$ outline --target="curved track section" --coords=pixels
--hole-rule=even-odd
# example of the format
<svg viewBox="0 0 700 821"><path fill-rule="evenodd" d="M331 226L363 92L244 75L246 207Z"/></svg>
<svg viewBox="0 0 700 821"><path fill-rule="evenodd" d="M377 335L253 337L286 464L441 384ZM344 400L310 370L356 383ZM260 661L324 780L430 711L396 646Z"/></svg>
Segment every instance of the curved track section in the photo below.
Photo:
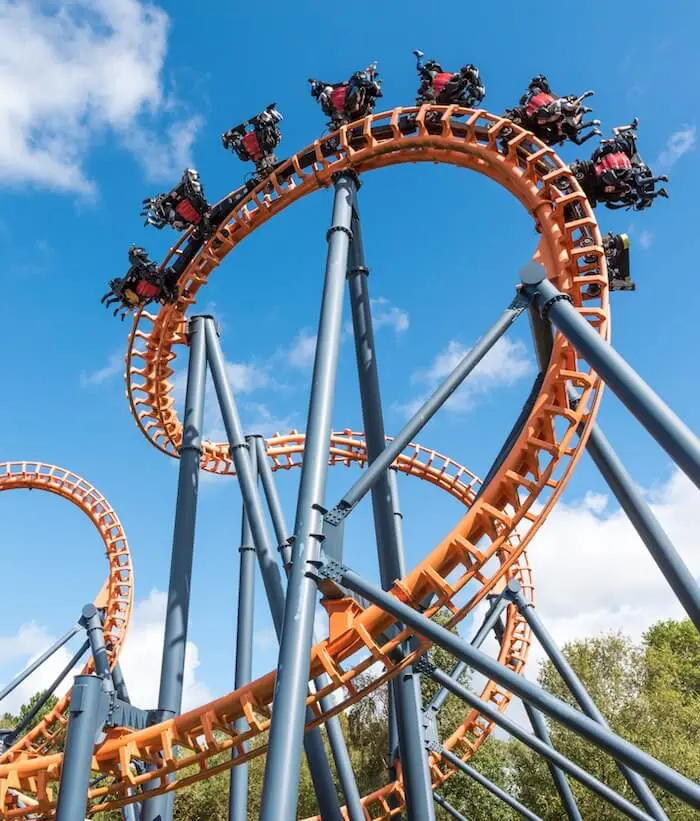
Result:
<svg viewBox="0 0 700 821"><path fill-rule="evenodd" d="M105 611L104 629L111 665L116 662L128 629L133 603L133 571L128 543L121 522L105 497L92 485L71 471L39 462L25 461L0 463L0 492L16 489L25 489L46 491L71 502L85 514L97 529L103 542L109 567L107 581L94 603ZM60 699L56 706L27 734L0 757L0 765L56 751L63 740L67 721L67 714L70 692ZM91 672L93 668L90 660L82 672Z"/></svg>
<svg viewBox="0 0 700 821"><path fill-rule="evenodd" d="M242 239L301 196L329 185L335 172L349 168L359 173L405 162L443 162L480 172L507 188L532 215L542 239L535 257L544 264L548 276L604 339L609 333L607 272L599 229L586 198L569 169L550 148L507 120L480 110L422 106L373 115L322 139L288 160L236 207L180 278L182 301L162 309L157 317L141 312L130 334L127 370L129 401L140 428L155 446L176 457L181 438L181 424L175 412L171 381L177 346L185 343L185 315L213 270ZM454 625L520 568L526 547L554 505L585 445L600 400L601 382L563 337L557 335L538 397L510 453L459 522L409 575L395 583L393 593L417 609L429 594L435 598L427 616L447 607ZM114 733L95 753L95 768L112 777L91 791L91 811L116 807L156 792L167 792L232 766L228 751L257 736L261 744L245 754L250 757L264 753L275 674L271 672L238 691L164 723L135 733ZM394 620L375 606L348 610L348 619L313 649L310 678L327 672L331 684L308 699L318 725L327 719L318 698L336 692L335 712L341 711L396 674L428 649L424 644L398 666L391 658L392 650L409 635L405 631L387 641L385 632ZM51 783L60 775L61 755L0 767L0 802L9 786L37 796L42 810L50 814L54 799ZM501 661L521 670L528 640L510 613L508 631L510 645L501 651ZM479 714L469 714L455 745L465 757L481 742L487 725ZM203 469L230 474L227 445L208 442L204 445ZM382 792L364 799L370 818L391 816ZM385 673L359 691L357 677L379 661ZM504 709L510 696L493 685L486 697ZM575 385L581 397L575 409L569 406L566 390ZM600 286L600 296L586 300L583 289L592 282ZM153 771L139 776L132 763L140 760L153 765ZM248 729L238 734L231 726L238 717L246 718ZM445 770L434 761L433 772L439 782ZM155 778L160 786L148 792L145 784ZM22 817L22 810L12 810L7 817Z"/></svg>
<svg viewBox="0 0 700 821"><path fill-rule="evenodd" d="M52 815L55 796L50 783L59 779L61 754L33 761L24 766L19 758L8 768L0 767L0 806L4 806L7 818L29 817L38 811ZM231 766L230 757L226 757L222 766L217 755L245 739L256 738L263 742L270 715L250 697L250 686L225 697L231 701L231 709L241 710L249 719L252 731L237 739L232 739L230 733L222 735L211 722L212 713L225 722L226 708L217 707L223 700L202 707L200 742L207 755L188 759L189 764L197 763L201 765L195 776L182 778L175 785L182 786ZM467 468L437 452L411 443L392 466L402 473L420 478L443 489L468 508L480 490L480 480ZM142 738L143 732L124 735L124 731L115 731L111 737L120 740L119 752L110 765L99 763L100 750L94 767L114 776L116 771L130 773L126 778L119 777L106 789L93 790L93 811L123 805L124 785L137 785L143 781L129 768L129 761L144 760L144 756L160 755L177 739L165 743L162 750L157 740L166 741L160 724L149 742ZM517 673L523 670L530 644L529 627L512 605L507 610L504 636L498 655L499 660ZM493 725L476 711L470 711L444 744L464 758L469 758L486 738ZM292 433L267 441L268 456L276 469L289 469L302 466L304 434ZM361 434L346 430L332 435L331 465L365 464L367 457L365 444ZM405 799L400 779L383 787L362 800L371 818L388 818L400 811ZM393 674L390 670L362 690L352 688L352 680L374 663L376 655L365 653L352 669L344 671L347 678L342 687L346 706L360 699ZM525 595L532 601L534 592L531 573L524 553L516 566L508 570L508 578L519 578ZM510 700L510 694L488 681L481 695L501 710L505 710ZM442 762L432 761L434 786L441 784L453 771ZM19 807L13 799L20 782L32 797L25 808ZM206 744L206 727L210 727L216 743ZM248 757L263 754L266 748L262 742ZM397 641L393 642L380 650L380 656L391 651Z"/></svg>

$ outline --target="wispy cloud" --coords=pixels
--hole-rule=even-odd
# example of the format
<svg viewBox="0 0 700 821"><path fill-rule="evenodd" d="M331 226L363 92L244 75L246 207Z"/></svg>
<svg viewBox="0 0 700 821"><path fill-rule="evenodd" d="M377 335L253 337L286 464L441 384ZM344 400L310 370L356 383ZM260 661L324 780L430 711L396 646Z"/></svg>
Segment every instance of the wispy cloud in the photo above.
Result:
<svg viewBox="0 0 700 821"><path fill-rule="evenodd" d="M655 164L662 169L669 169L682 157L686 154L694 150L696 146L696 125L685 125L684 127L670 135L663 150L660 153Z"/></svg>
<svg viewBox="0 0 700 821"><path fill-rule="evenodd" d="M406 331L409 327L409 316L408 312L394 305L387 299L383 297L370 299L370 304L372 312L373 326L376 332L384 327L392 328L397 335Z"/></svg>
<svg viewBox="0 0 700 821"><path fill-rule="evenodd" d="M309 328L303 328L297 335L288 350L284 351L284 355L288 363L293 367L300 369L305 369L311 366L314 360L316 345L316 336Z"/></svg>
<svg viewBox="0 0 700 821"><path fill-rule="evenodd" d="M640 232L639 237L639 241L640 245L644 250L648 250L652 246L653 242L653 233L645 229Z"/></svg>
<svg viewBox="0 0 700 821"><path fill-rule="evenodd" d="M92 372L81 372L80 377L80 381L81 387L86 388L96 387L101 385L115 376L124 372L124 356L123 351L118 351L111 354L106 364L102 367Z"/></svg>
<svg viewBox="0 0 700 821"><path fill-rule="evenodd" d="M533 365L522 342L512 342L506 336L498 341L470 375L464 385L446 403L445 408L455 413L464 413L472 409L481 397L498 388L511 385L531 373ZM415 413L428 396L451 372L471 349L456 340L451 340L445 349L438 353L429 367L412 373L411 381L423 387L420 394L404 404L398 404L394 407L408 417Z"/></svg>
<svg viewBox="0 0 700 821"><path fill-rule="evenodd" d="M172 123L172 112L178 108L177 102L166 94L162 76L167 48L168 14L154 3L137 0L59 0L50 4L37 0L25 0L20 3L0 3L0 178L4 184L32 184L91 197L97 192L95 182L86 175L84 163L91 146L107 134L132 153L144 167L148 177L168 178L190 162L190 149L200 121L196 116ZM172 124L163 126L162 117L170 118Z"/></svg>

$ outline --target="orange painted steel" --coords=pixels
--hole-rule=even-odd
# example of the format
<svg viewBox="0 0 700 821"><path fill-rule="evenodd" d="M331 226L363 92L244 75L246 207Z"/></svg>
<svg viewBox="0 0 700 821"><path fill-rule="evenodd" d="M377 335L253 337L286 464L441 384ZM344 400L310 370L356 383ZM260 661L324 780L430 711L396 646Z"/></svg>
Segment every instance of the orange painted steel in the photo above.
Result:
<svg viewBox="0 0 700 821"><path fill-rule="evenodd" d="M109 658L112 665L116 662L129 626L133 601L133 571L128 543L122 526L114 510L102 494L92 485L72 471L39 462L23 461L0 463L0 492L16 489L42 490L56 495L71 502L87 515L100 534L109 566L107 581L95 601L96 605L105 610L104 628ZM34 728L0 756L0 765L46 754L55 751L62 741L67 723L68 692ZM83 673L92 672L93 667L91 659L84 668Z"/></svg>
<svg viewBox="0 0 700 821"><path fill-rule="evenodd" d="M131 409L142 432L160 450L177 457L182 428L175 411L171 380L177 347L185 343L185 315L213 270L242 239L300 197L330 184L334 173L347 168L359 173L401 163L438 161L480 172L507 188L531 214L542 237L535 255L549 277L604 339L610 335L607 271L600 233L589 204L569 169L548 146L505 119L481 110L422 106L376 114L321 139L288 160L238 204L179 279L182 299L154 316L143 311L134 319L127 356L127 390ZM428 615L447 607L454 625L513 574L530 576L523 559L525 549L559 497L583 449L600 402L601 380L558 333L538 396L518 439L494 476L454 528L405 579L397 580L392 592L417 609L429 593L436 597ZM91 811L115 807L157 792L168 792L231 767L230 749L267 731L275 675L273 671L236 692L156 726L135 733L114 733L96 750L94 767L113 777L90 792ZM331 684L308 699L318 725L331 715L320 710L319 697L337 692L336 714L393 676L427 649L424 644L398 666L389 655L408 633L386 640L384 636L393 619L374 605L358 611L348 628L313 648L310 678L327 672ZM54 797L51 785L60 775L61 755L0 767L0 807L8 786L36 795L42 810L50 814ZM509 607L507 633L499 657L501 662L521 671L530 641ZM482 742L490 725L472 711L451 743L465 759ZM227 444L205 442L201 467L217 473L232 473ZM369 818L391 817L385 791L402 795L400 783L362 799ZM357 677L378 661L385 672L360 692L355 685ZM489 683L485 696L503 710L511 696ZM155 770L138 776L130 765L135 759L154 764ZM567 386L579 388L580 400L576 408L568 406ZM250 729L237 734L231 725L238 717L245 716ZM444 766L432 761L434 784L447 775ZM235 759L239 762L264 753L264 743ZM408 133L401 126L405 116L415 117L415 131ZM585 286L596 283L600 290L594 299L584 294ZM161 782L157 790L146 792L143 785L155 778ZM130 799L126 789L136 786L143 789ZM438 125L425 120L428 114L442 117ZM22 811L12 811L6 817L22 817Z"/></svg>

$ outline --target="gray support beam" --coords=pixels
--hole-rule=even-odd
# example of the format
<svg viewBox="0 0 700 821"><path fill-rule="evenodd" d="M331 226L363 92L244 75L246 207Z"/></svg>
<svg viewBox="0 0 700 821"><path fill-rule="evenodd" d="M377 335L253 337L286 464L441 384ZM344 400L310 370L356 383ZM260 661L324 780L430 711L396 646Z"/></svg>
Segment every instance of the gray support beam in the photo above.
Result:
<svg viewBox="0 0 700 821"><path fill-rule="evenodd" d="M552 761L548 760L547 765L556 789L568 817L572 821L583 821L569 784L565 775ZM545 721L540 712L530 706L527 702L523 702L524 708L536 736L549 747L553 747Z"/></svg>
<svg viewBox="0 0 700 821"><path fill-rule="evenodd" d="M530 821L542 821L542 819L520 802L473 767L445 748L435 745L432 749L446 761L478 783L508 806Z"/></svg>
<svg viewBox="0 0 700 821"><path fill-rule="evenodd" d="M483 674L563 724L571 730L694 807L700 808L700 786L652 757L533 683L503 666L483 652L473 648L459 637L419 613L390 594L363 579L353 571L327 562L320 567L317 573L318 580L330 579L360 594L431 642L439 645ZM436 681L454 692L459 686L446 675L437 669L433 676ZM479 709L484 712L480 702Z"/></svg>
<svg viewBox="0 0 700 821"><path fill-rule="evenodd" d="M103 680L109 690L113 690L113 684L108 655L104 635L102 619L98 610L94 604L90 603L82 608L81 621L86 631L94 662L96 675Z"/></svg>
<svg viewBox="0 0 700 821"><path fill-rule="evenodd" d="M242 507L241 538L239 550L239 574L234 688L238 689L251 681L252 676L254 618L255 569L256 559L254 542L244 504ZM229 802L229 821L247 821L248 813L248 762L244 762L232 768L230 775ZM252 475L257 478L257 453L254 447L250 447L251 439L247 438ZM235 722L236 729L243 734L248 728L248 723L244 716ZM231 755L235 759L238 753L234 750ZM242 749L247 749L247 743Z"/></svg>
<svg viewBox="0 0 700 821"><path fill-rule="evenodd" d="M503 593L494 599L479 629L470 642L473 647L480 648L490 632L498 622L503 611L508 603ZM436 715L442 707L449 694L447 689L441 687L425 710L426 714ZM464 661L458 661L450 673L450 677L458 682L468 666Z"/></svg>
<svg viewBox="0 0 700 821"><path fill-rule="evenodd" d="M327 516L328 521L334 522L345 517L375 484L404 449L459 387L529 304L531 297L520 291L511 304L492 327L471 349L426 402L421 407L392 441L388 443L381 453Z"/></svg>
<svg viewBox="0 0 700 821"><path fill-rule="evenodd" d="M207 344L207 356L214 385L238 478L240 490L252 533L267 599L278 640L281 636L283 626L285 597L280 569L275 556L264 519L261 503L252 469L248 445L243 435L239 414L226 377L224 359L214 322L208 318L205 328ZM341 817L334 781L326 756L319 728L314 728L304 735L303 742L323 821L340 821ZM307 721L314 719L311 710L307 707L303 712ZM300 704L304 710L306 693Z"/></svg>
<svg viewBox="0 0 700 821"><path fill-rule="evenodd" d="M513 580L508 583L508 595L516 605L547 655L585 714L600 725L609 729L609 725L562 652L552 638L535 609L533 603L523 598L518 581ZM667 816L641 776L622 763L618 762L621 772L645 809L651 816L659 821L667 821Z"/></svg>
<svg viewBox="0 0 700 821"><path fill-rule="evenodd" d="M205 317L196 315L190 320L189 329L190 348L184 414L182 443L180 449L179 474L169 581L158 703L159 717L164 720L178 714L181 708L188 624L198 489L206 370ZM142 811L143 821L172 821L173 797L171 793L145 800Z"/></svg>
<svg viewBox="0 0 700 821"><path fill-rule="evenodd" d="M294 533L293 558L286 602L264 780L260 820L265 821L294 821L297 809L301 746L304 733L304 704L308 682L317 588L311 574L320 556L332 413L342 322L343 293L351 231L352 208L357 184L356 177L351 172L342 172L336 177L332 225L328 233L328 249L324 287L312 379L305 448Z"/></svg>
<svg viewBox="0 0 700 821"><path fill-rule="evenodd" d="M438 668L425 664L422 670L439 683L444 682L454 694L461 698L470 706L479 711L481 715L487 718L548 761L554 763L592 791L604 799L627 816L638 821L653 821L651 817L579 766L564 756L551 746L546 744L538 738L530 734L517 724L503 714L491 704L482 700L465 688L453 681Z"/></svg>
<svg viewBox="0 0 700 821"><path fill-rule="evenodd" d="M534 264L521 271L525 285L524 290L534 298L541 314L558 328L580 354L694 483L700 489L700 440L674 413L612 346L603 339L572 305L570 299L559 291L545 276L542 266Z"/></svg>
<svg viewBox="0 0 700 821"><path fill-rule="evenodd" d="M68 724L63 757L57 807L57 821L84 821L86 812L92 757L99 722L102 697L102 680L95 676L76 676L71 694Z"/></svg>
<svg viewBox="0 0 700 821"><path fill-rule="evenodd" d="M590 433L587 445L588 452L642 540L681 604L696 627L700 632L700 587L678 553L670 539L644 499L624 466L599 427L595 424Z"/></svg>
<svg viewBox="0 0 700 821"><path fill-rule="evenodd" d="M74 625L71 629L55 642L10 682L0 693L0 702L12 692L37 669L81 630L80 625Z"/></svg>
<svg viewBox="0 0 700 821"><path fill-rule="evenodd" d="M368 277L359 214L355 205L352 223L352 237L347 272L363 420L369 467L380 455L386 446L384 422L375 343L368 285ZM429 821L435 817L431 781L422 722L420 689L415 685L413 669L409 666L397 677L390 682L391 696L390 707L395 716L399 752L406 796L406 810L409 821ZM384 470L372 488L372 502L381 584L385 590L390 589L396 580L405 577L406 571L396 477L393 470ZM393 739L389 738L389 751L393 754Z"/></svg>
<svg viewBox="0 0 700 821"><path fill-rule="evenodd" d="M434 801L450 815L458 821L467 821L466 817L457 810L439 794L433 793Z"/></svg>
<svg viewBox="0 0 700 821"><path fill-rule="evenodd" d="M289 537L279 496L277 492L273 474L266 452L265 441L263 437L254 437L255 444L257 451L259 472L269 512L283 565L286 569L291 566L291 548L288 542Z"/></svg>

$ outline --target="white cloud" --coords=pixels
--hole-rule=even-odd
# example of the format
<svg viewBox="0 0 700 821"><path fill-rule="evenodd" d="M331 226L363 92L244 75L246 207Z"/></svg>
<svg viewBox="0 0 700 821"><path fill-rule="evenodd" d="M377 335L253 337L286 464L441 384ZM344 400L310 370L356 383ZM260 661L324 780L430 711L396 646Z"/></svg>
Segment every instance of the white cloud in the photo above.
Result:
<svg viewBox="0 0 700 821"><path fill-rule="evenodd" d="M652 246L653 240L653 233L645 229L640 232L639 239L640 246L645 250L647 250Z"/></svg>
<svg viewBox="0 0 700 821"><path fill-rule="evenodd" d="M595 635L603 631L622 631L636 639L654 622L668 618L684 618L685 614L645 546L623 512L603 494L588 494L576 503L558 505L534 540L528 553L535 577L537 609L546 625L560 645L571 640ZM700 546L697 535L700 524L700 508L697 490L684 475L676 470L665 484L645 494L660 522L695 577L700 574ZM534 658L541 658L541 652L535 642ZM530 674L535 675L537 665L530 663Z"/></svg>
<svg viewBox="0 0 700 821"><path fill-rule="evenodd" d="M380 297L370 300L374 330L377 331L383 327L391 327L397 335L406 331L409 326L409 315L405 310L401 309L394 305L387 299L383 297Z"/></svg>
<svg viewBox="0 0 700 821"><path fill-rule="evenodd" d="M314 360L316 345L316 335L311 332L308 328L304 328L296 336L290 348L286 351L285 356L288 363L295 368L305 369L311 366Z"/></svg>
<svg viewBox="0 0 700 821"><path fill-rule="evenodd" d="M27 0L0 4L0 176L6 184L34 184L85 195L94 195L95 185L85 172L84 162L91 145L105 132L111 132L123 146L135 153L149 176L172 176L173 170L190 164L189 151L198 124L198 117L170 125L162 135L156 125L158 116L173 108L173 101L165 98L161 77L167 46L168 16L161 8L141 0L58 0L49 6L39 0Z"/></svg>
<svg viewBox="0 0 700 821"><path fill-rule="evenodd" d="M472 409L480 397L497 388L511 385L530 373L533 366L523 343L519 341L512 342L506 337L501 337L467 378L465 384L446 403L445 408L457 413L463 413ZM425 386L425 390L418 396L406 403L395 407L409 417L416 412L426 398L451 372L471 349L464 346L459 341L451 340L445 349L439 352L428 369L413 372L411 379L413 383Z"/></svg>
<svg viewBox="0 0 700 821"><path fill-rule="evenodd" d="M695 149L696 143L696 125L685 125L683 128L673 133L668 139L664 148L660 153L657 159L656 164L663 169L668 169L672 166L684 155Z"/></svg>
<svg viewBox="0 0 700 821"><path fill-rule="evenodd" d="M134 609L132 623L121 656L121 664L131 701L139 707L151 708L157 705L167 599L165 592L154 589L145 600L138 603ZM206 684L197 678L197 670L200 664L198 646L189 640L186 645L182 708L183 712L210 701L212 696Z"/></svg>
<svg viewBox="0 0 700 821"><path fill-rule="evenodd" d="M81 372L80 377L80 381L81 387L86 388L98 386L115 376L124 372L124 355L123 351L117 351L110 355L106 365L92 372Z"/></svg>
<svg viewBox="0 0 700 821"><path fill-rule="evenodd" d="M134 610L132 622L121 657L121 664L132 703L146 709L157 707L167 594L153 589L148 597L137 604ZM21 627L14 635L0 636L0 664L14 671L13 676L24 669L58 638L42 626L32 623ZM59 650L33 673L11 694L0 705L1 711L14 713L36 693L46 688L55 678L77 649L83 637L79 637ZM199 650L193 642L188 641L186 647L183 698L183 712L212 699L209 688L196 676L199 665ZM56 692L59 696L64 694L72 684L73 678L80 670L88 656L84 656L80 665L73 668Z"/></svg>

